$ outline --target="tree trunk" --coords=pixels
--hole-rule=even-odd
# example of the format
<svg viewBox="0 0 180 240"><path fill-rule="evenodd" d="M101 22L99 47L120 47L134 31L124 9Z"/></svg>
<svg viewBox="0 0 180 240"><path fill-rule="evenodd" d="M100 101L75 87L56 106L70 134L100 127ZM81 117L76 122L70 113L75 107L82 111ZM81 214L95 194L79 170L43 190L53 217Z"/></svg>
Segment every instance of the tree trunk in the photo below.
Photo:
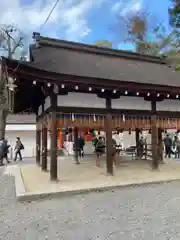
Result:
<svg viewBox="0 0 180 240"><path fill-rule="evenodd" d="M6 121L7 117L7 111L5 111L2 107L0 110L0 139L4 138L5 136Z"/></svg>
<svg viewBox="0 0 180 240"><path fill-rule="evenodd" d="M145 43L144 38L144 37L142 33L138 33L137 35L137 39L140 41L136 44L136 51L139 53L144 54L145 52L145 46L144 41Z"/></svg>

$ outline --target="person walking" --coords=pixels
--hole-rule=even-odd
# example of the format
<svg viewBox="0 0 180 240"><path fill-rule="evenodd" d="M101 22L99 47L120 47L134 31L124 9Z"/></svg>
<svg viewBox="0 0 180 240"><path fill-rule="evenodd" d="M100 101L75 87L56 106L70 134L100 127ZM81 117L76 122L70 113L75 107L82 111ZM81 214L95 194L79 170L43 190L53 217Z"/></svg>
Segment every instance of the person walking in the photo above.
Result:
<svg viewBox="0 0 180 240"><path fill-rule="evenodd" d="M24 147L19 137L17 137L17 139L15 149L15 156L14 161L18 160L17 159L18 154L21 162L22 161L22 157L21 150L25 149L24 148Z"/></svg>

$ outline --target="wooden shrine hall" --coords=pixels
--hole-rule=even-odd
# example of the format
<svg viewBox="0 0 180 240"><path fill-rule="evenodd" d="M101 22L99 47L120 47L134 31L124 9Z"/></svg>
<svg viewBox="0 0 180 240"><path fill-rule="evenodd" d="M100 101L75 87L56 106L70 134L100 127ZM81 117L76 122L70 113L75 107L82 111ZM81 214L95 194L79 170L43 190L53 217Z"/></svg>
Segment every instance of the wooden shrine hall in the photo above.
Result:
<svg viewBox="0 0 180 240"><path fill-rule="evenodd" d="M72 127L74 130L74 136L77 137L79 128L93 128L105 130L106 135L106 153L107 173L113 174L112 143L112 131L118 127L126 129L129 128L146 128L151 129L152 139L152 168L157 169L159 164L158 145L158 128L164 128L167 119L173 122L175 118L179 126L180 110L158 110L158 104L164 101L170 100L175 101L180 105L179 99L180 93L180 74L176 72L168 64L164 58L142 55L138 53L110 49L78 43L44 37L37 33L33 33L34 44L30 45L30 61L27 62L14 60L2 57L2 76L8 85L13 85L16 91L9 91L9 102L11 106L13 105L13 112L17 113L31 109L37 116L36 144L37 148L36 155L36 160L43 170L47 170L47 131L50 131L51 138L50 157L50 174L51 180L57 180L57 129L65 127ZM148 105L147 109L134 109L132 100L132 109L124 109L125 98L141 99ZM146 116L145 120L141 119L141 116ZM75 157L77 161L77 153Z"/></svg>

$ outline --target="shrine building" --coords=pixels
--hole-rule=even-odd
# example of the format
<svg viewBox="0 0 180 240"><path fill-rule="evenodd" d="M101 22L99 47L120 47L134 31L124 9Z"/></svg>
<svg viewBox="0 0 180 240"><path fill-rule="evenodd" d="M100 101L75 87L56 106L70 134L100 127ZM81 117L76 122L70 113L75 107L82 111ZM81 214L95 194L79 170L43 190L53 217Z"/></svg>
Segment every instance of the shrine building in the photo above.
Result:
<svg viewBox="0 0 180 240"><path fill-rule="evenodd" d="M15 91L9 91L9 105L12 109L13 113L18 113L30 109L37 115L36 142L36 162L43 170L47 170L47 132L49 131L51 136L50 159L50 174L51 180L57 180L57 138L58 132L67 127L73 130L74 137L76 140L79 131L90 129L103 130L106 135L106 158L107 172L113 175L112 144L112 131L118 128L126 130L136 130L138 139L138 134L141 129L147 129L151 131L152 139L152 168L158 168L160 158L159 151L159 143L161 140L162 131L170 125L174 124L178 130L180 127L180 74L172 69L165 58L144 55L128 51L116 50L78 43L44 37L37 33L33 33L34 43L29 47L30 61L26 62L22 61L14 60L2 57L2 78L9 84L10 79L14 81ZM141 108L137 109L137 100L142 102ZM130 108L125 107L129 101L131 98ZM75 153L76 162L78 157Z"/></svg>

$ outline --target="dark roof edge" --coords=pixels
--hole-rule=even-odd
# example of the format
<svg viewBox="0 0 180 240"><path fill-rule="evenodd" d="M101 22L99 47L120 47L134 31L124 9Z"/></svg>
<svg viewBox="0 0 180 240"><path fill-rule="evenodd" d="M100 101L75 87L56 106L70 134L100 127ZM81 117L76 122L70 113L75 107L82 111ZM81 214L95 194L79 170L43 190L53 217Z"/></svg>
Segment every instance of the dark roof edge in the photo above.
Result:
<svg viewBox="0 0 180 240"><path fill-rule="evenodd" d="M38 33L33 33L33 37L38 44L35 45L38 46L36 45L43 46L48 46L56 48L63 48L81 51L93 53L98 54L109 55L118 57L122 57L131 59L144 61L157 63L162 64L167 64L165 55L164 57L159 57L147 55L142 55L144 54L137 53L130 51L119 50L115 49L111 49L88 44L80 43L64 40L56 39L47 37L43 37Z"/></svg>
<svg viewBox="0 0 180 240"><path fill-rule="evenodd" d="M104 85L104 81L110 80L106 78L86 76L80 76L71 74L52 72L45 70L47 69L38 68L34 62L26 61L22 61L14 59L10 59L6 57L2 56L2 61L7 67L8 65L8 70L12 70L14 73L14 69L16 69L16 71L19 71L21 67L25 67L25 71L29 72L27 71L29 70L31 74L30 75L33 73L33 70L37 71L37 75L40 73L41 72L47 74L47 73L53 75L53 79L48 75L46 79L43 76L43 81L49 79L48 82L52 81L52 83L57 84L59 83L56 81L62 81L62 79L72 83L77 83L78 85L77 79L81 79L84 81L80 82L80 83L84 84L87 79L90 80L96 80L96 82L92 84L106 86L108 87L107 83ZM111 83L115 86L119 85L120 88L124 83L127 87L127 85L131 85L132 87L138 89L139 91L141 87L144 88L148 88L145 90L149 89L149 91L157 91L157 87L158 88L158 92L161 91L167 91L171 93L174 92L177 94L179 91L180 87L176 86L158 84L144 83L135 82L127 81L121 81L111 80ZM14 63L13 69L9 67L10 63ZM35 80L39 78L35 75ZM151 88L156 88L155 90ZM74 81L71 80L74 79Z"/></svg>

